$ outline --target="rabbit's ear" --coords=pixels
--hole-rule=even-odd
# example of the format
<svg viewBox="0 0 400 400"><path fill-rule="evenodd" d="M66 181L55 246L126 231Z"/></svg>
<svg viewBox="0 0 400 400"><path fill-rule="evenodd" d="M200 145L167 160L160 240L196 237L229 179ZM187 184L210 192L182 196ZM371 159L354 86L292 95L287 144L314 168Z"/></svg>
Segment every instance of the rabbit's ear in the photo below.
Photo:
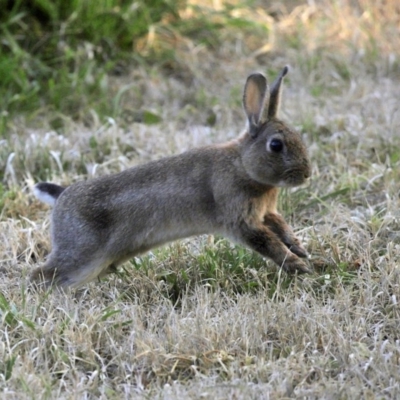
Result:
<svg viewBox="0 0 400 400"><path fill-rule="evenodd" d="M258 73L255 73L248 76L245 86L244 90L243 101L243 105L248 118L249 124L249 131L251 136L256 136L257 129L261 122L261 118L263 114L263 111L266 106L266 96L268 92L268 87L266 78L262 74Z"/></svg>
<svg viewBox="0 0 400 400"><path fill-rule="evenodd" d="M280 101L282 90L282 84L284 76L288 73L290 67L286 66L285 66L278 77L277 78L274 82L271 88L270 97L270 99L268 111L268 118L272 118L277 117L280 105Z"/></svg>

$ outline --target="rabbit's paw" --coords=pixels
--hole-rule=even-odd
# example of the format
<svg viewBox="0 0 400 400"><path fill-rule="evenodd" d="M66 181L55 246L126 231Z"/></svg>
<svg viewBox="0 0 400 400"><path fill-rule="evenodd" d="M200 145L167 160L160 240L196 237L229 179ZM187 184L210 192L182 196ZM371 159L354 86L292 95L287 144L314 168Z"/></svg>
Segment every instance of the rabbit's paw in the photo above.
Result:
<svg viewBox="0 0 400 400"><path fill-rule="evenodd" d="M302 258L306 258L308 257L308 253L305 248L301 245L297 238L296 237L296 242L292 243L285 243L285 244L293 254L297 255L297 256Z"/></svg>
<svg viewBox="0 0 400 400"><path fill-rule="evenodd" d="M306 273L311 273L311 272L306 263L302 260L297 257L291 256L293 257L288 257L285 261L283 265L284 270L289 273L293 273L297 272L301 274Z"/></svg>

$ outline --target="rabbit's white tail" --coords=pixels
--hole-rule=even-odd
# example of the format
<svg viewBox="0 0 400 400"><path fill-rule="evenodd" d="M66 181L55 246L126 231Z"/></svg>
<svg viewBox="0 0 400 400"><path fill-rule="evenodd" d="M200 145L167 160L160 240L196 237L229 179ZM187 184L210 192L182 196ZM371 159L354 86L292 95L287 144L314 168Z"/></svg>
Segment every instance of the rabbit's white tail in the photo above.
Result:
<svg viewBox="0 0 400 400"><path fill-rule="evenodd" d="M35 185L33 189L34 195L41 201L51 206L55 205L56 201L60 195L65 189L64 187L55 184L44 182L42 182Z"/></svg>

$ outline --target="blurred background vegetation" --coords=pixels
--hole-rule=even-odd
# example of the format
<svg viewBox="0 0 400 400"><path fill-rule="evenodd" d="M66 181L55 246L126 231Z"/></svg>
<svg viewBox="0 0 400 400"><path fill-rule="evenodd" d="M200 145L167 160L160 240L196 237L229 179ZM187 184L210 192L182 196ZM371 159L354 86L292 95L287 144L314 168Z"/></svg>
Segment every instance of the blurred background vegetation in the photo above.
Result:
<svg viewBox="0 0 400 400"><path fill-rule="evenodd" d="M251 54L257 63L267 52L285 49L287 60L291 49L300 57L297 64L312 72L323 57L333 60L332 65L344 79L351 77L349 66L358 60L365 64L387 57L389 69L398 69L397 47L399 34L399 10L395 0L340 0L315 2L295 0L274 1L268 2L257 0L210 0L206 1L188 0L69 0L0 0L0 99L0 136L7 135L7 124L18 114L32 119L51 115L52 126L56 131L62 117L85 121L85 117L92 111L101 116L118 117L118 89L114 88L109 78L122 76L136 66L156 66L165 74L184 75L185 67L176 52L183 42L187 52L199 45L217 53L223 47L245 46L244 53ZM280 29L272 28L283 15ZM350 65L342 60L352 58ZM317 84L312 90L319 91Z"/></svg>
<svg viewBox="0 0 400 400"><path fill-rule="evenodd" d="M199 43L216 48L220 43L219 28L230 26L235 29L261 28L248 19L231 15L235 7L225 4L217 8L209 8L194 4L188 5L186 0L94 0L0 0L1 13L0 18L1 33L0 52L0 87L1 107L0 135L5 134L8 121L15 115L23 113L37 116L44 112L56 112L80 120L91 108L97 113L113 116L113 102L107 77L121 75L134 65L147 65L158 63L167 72L173 70L175 61L174 49L181 37L194 38ZM252 1L247 1L246 6L251 5Z"/></svg>
<svg viewBox="0 0 400 400"><path fill-rule="evenodd" d="M2 99L2 108L3 126L10 114L37 110L43 107L49 107L76 118L83 112L89 99L99 98L95 107L100 111L107 107L107 100L103 96L107 89L106 74L116 74L121 72L123 62L134 60L140 63L142 57L136 50L138 40L149 32L150 27L160 22L164 16L174 22L179 20L178 10L183 5L183 1L160 0L143 0L134 2L130 0L101 0L97 1L83 0L2 0L0 4L3 11L0 18L2 39L0 49L0 73L2 77L0 87L0 95Z"/></svg>

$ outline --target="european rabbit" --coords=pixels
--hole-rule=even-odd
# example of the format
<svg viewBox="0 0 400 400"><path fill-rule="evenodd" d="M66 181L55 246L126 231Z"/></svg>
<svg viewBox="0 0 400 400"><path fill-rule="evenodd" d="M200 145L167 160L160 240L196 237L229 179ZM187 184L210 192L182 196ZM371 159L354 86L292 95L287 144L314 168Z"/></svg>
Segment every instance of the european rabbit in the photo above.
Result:
<svg viewBox="0 0 400 400"><path fill-rule="evenodd" d="M32 272L31 279L36 285L55 283L63 287L77 287L115 269L122 262L163 243L195 235L216 233L226 236L251 248L290 272L309 272L303 258L308 254L281 215L277 213L278 187L289 187L303 184L310 176L311 171L306 149L299 134L277 118L283 78L289 70L285 66L269 91L266 78L260 73L251 74L247 79L244 89L243 103L248 121L247 130L238 138L226 143L191 150L184 153L128 169L120 173L77 183L66 188L50 183L38 183L34 189L35 195L41 200L53 205L51 233L53 247L46 263Z"/></svg>

